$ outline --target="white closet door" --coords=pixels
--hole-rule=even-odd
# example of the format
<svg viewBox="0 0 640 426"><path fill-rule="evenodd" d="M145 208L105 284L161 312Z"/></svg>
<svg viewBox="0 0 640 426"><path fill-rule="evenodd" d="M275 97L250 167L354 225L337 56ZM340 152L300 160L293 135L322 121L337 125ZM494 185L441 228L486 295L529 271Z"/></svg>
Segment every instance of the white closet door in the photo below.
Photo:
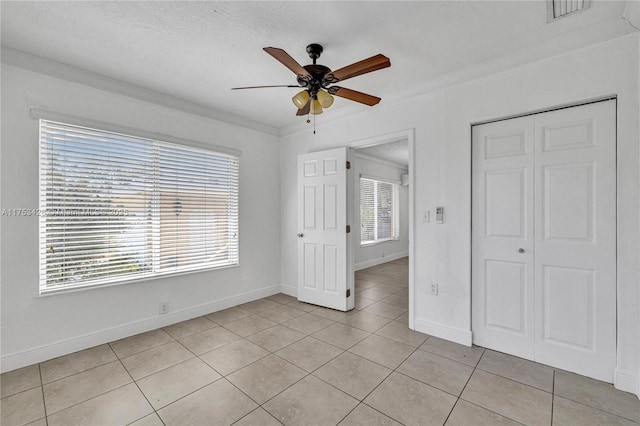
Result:
<svg viewBox="0 0 640 426"><path fill-rule="evenodd" d="M609 382L613 381L616 356L616 120L615 101L606 101L477 126L473 127L472 300L473 339L476 344Z"/></svg>
<svg viewBox="0 0 640 426"><path fill-rule="evenodd" d="M473 339L475 344L531 359L534 355L534 336L533 309L534 305L533 276L533 117L530 116L473 127L473 170L472 261Z"/></svg>
<svg viewBox="0 0 640 426"><path fill-rule="evenodd" d="M535 356L536 361L568 370L609 382L613 381L616 356L616 156L615 101L607 101L535 115L535 160L536 192L535 213L536 221L535 284L536 313Z"/></svg>

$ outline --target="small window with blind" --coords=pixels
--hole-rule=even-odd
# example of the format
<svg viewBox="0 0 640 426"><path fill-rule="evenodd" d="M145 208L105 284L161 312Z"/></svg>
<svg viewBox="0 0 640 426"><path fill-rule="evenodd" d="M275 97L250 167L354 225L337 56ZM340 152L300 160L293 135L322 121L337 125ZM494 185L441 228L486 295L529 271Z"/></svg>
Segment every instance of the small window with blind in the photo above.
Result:
<svg viewBox="0 0 640 426"><path fill-rule="evenodd" d="M361 245L367 245L385 241L394 240L399 238L399 207L398 184L369 178L360 177L360 207Z"/></svg>
<svg viewBox="0 0 640 426"><path fill-rule="evenodd" d="M40 119L40 293L111 284L159 276L238 265L238 212L239 158L233 155L187 146Z"/></svg>

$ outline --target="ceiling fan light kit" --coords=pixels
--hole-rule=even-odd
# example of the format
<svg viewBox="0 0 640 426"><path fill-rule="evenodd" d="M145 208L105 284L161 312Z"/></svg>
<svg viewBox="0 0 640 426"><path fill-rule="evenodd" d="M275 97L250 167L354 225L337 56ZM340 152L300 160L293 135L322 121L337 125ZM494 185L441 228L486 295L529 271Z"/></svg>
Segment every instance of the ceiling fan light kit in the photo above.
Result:
<svg viewBox="0 0 640 426"><path fill-rule="evenodd" d="M302 90L293 97L292 100L294 104L298 109L302 109L306 104L308 101L310 97L309 92L306 90Z"/></svg>
<svg viewBox="0 0 640 426"><path fill-rule="evenodd" d="M324 108L328 108L332 105L334 101L334 97L327 92L323 90L319 90L317 94L316 95L318 100L322 106Z"/></svg>
<svg viewBox="0 0 640 426"><path fill-rule="evenodd" d="M334 95L370 106L376 105L382 98L334 85L338 82L367 73L390 67L390 60L385 55L379 54L334 71L327 67L316 63L323 51L323 46L314 43L308 45L306 50L313 63L308 65L302 66L286 52L281 49L267 46L263 50L269 54L297 75L297 85L254 86L234 88L231 90L257 88L280 87L298 87L304 89L292 97L292 101L298 109L296 115L317 115L322 113L324 108L330 108L334 101Z"/></svg>
<svg viewBox="0 0 640 426"><path fill-rule="evenodd" d="M322 114L323 110L322 106L318 100L314 98L311 102L310 107L310 114L315 115L317 115Z"/></svg>

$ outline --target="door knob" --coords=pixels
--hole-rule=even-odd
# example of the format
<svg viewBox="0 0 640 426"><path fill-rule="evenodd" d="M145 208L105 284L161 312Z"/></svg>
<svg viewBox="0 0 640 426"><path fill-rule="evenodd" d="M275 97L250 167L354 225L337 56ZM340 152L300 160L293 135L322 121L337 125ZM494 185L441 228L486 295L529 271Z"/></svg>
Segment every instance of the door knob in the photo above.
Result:
<svg viewBox="0 0 640 426"><path fill-rule="evenodd" d="M519 248L518 252L520 253L524 253L525 251L525 249L523 248Z"/></svg>
<svg viewBox="0 0 640 426"><path fill-rule="evenodd" d="M302 233L298 233L297 236L299 238L303 238L304 236L304 234Z"/></svg>

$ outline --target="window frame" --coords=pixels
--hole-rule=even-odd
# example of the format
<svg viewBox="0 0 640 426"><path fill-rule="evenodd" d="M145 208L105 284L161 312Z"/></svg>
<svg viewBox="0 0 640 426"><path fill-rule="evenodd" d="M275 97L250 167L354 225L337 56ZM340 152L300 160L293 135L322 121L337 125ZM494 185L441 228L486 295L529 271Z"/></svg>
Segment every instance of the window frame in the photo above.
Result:
<svg viewBox="0 0 640 426"><path fill-rule="evenodd" d="M360 247L368 247L383 243L399 241L400 239L400 186L401 182L362 174L361 174L358 181L359 201L360 212L359 216L360 228ZM375 222L374 235L376 238L372 240L362 241L362 180L374 181L374 185L381 183L392 185L393 204L392 209L392 221L393 225L391 230L394 235L390 237L381 238L377 238L377 216ZM374 199L374 207L378 204L377 199Z"/></svg>
<svg viewBox="0 0 640 426"><path fill-rule="evenodd" d="M34 108L30 110L31 119L36 120L38 132L38 196L39 214L38 229L39 275L38 292L39 296L45 296L135 283L144 281L160 279L216 270L240 267L240 167L241 151L226 147L189 140L158 133L97 121L79 118L72 116ZM116 277L111 279L83 281L78 284L60 286L56 288L46 289L46 256L41 252L47 236L43 224L47 218L43 215L43 192L47 186L45 182L46 170L42 166L41 120L89 129L100 132L113 133L127 137L143 139L164 144L172 145L195 152L202 150L235 159L238 163L234 184L236 188L235 220L237 224L235 242L237 255L234 263L211 266L182 267L175 270L162 271L156 270L140 275ZM159 194L158 189L154 187L153 192ZM158 222L159 218L154 217L153 222Z"/></svg>

